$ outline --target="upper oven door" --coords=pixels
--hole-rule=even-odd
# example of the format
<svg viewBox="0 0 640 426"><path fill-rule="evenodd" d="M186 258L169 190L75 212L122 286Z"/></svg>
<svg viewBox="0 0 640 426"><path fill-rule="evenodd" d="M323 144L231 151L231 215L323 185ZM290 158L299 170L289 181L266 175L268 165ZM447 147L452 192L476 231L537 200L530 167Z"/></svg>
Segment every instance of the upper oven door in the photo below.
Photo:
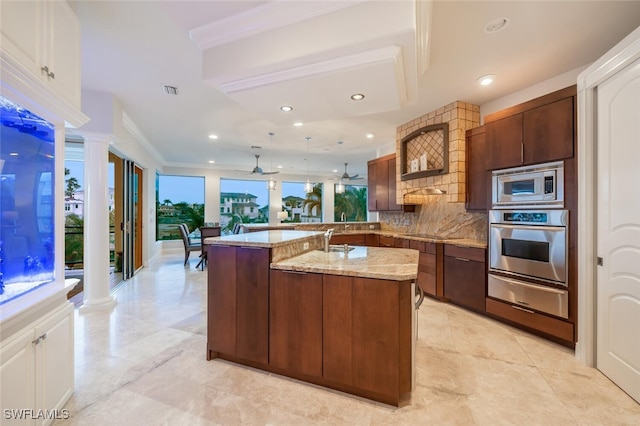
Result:
<svg viewBox="0 0 640 426"><path fill-rule="evenodd" d="M525 276L551 282L557 284L566 285L567 277L566 259L567 255L567 240L566 227L562 226L518 225L495 223L490 223L489 270L498 271L521 276Z"/></svg>

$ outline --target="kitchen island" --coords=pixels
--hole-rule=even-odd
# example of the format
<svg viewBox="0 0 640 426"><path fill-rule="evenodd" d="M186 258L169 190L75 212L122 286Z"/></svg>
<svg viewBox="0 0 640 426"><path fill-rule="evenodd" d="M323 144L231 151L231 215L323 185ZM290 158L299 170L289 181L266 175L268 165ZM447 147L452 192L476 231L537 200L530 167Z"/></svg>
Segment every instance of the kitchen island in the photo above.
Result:
<svg viewBox="0 0 640 426"><path fill-rule="evenodd" d="M398 406L409 401L413 378L415 322L414 307L418 254L417 250L373 247L350 247L346 252L340 247L329 252L322 251L323 233L310 231L277 231L273 230L206 239L209 244L207 359L220 358Z"/></svg>

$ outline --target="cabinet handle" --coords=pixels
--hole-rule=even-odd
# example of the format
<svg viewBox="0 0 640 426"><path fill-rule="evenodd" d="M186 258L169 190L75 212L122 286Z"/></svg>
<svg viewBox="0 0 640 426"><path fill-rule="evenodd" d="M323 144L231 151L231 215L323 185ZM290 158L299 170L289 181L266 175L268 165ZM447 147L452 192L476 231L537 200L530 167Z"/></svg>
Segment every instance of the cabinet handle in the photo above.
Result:
<svg viewBox="0 0 640 426"><path fill-rule="evenodd" d="M524 140L521 144L521 163L524 163Z"/></svg>
<svg viewBox="0 0 640 426"><path fill-rule="evenodd" d="M516 302L520 304L529 306L529 303L526 302L521 300L516 300Z"/></svg>
<svg viewBox="0 0 640 426"><path fill-rule="evenodd" d="M40 343L41 341L46 339L47 336L45 332L44 334L43 334L32 341L32 344L36 345Z"/></svg>
<svg viewBox="0 0 640 426"><path fill-rule="evenodd" d="M287 273L293 274L297 274L306 275L307 273L308 272L300 271L283 270L282 271L282 272Z"/></svg>
<svg viewBox="0 0 640 426"><path fill-rule="evenodd" d="M534 311L517 306L516 305L512 305L512 308L528 313L532 314L536 313Z"/></svg>
<svg viewBox="0 0 640 426"><path fill-rule="evenodd" d="M463 261L468 262L472 260L469 259L457 257L454 257L455 260Z"/></svg>
<svg viewBox="0 0 640 426"><path fill-rule="evenodd" d="M55 74L52 72L50 72L48 66L44 65L46 66L41 67L41 71L42 71L50 78L55 78Z"/></svg>

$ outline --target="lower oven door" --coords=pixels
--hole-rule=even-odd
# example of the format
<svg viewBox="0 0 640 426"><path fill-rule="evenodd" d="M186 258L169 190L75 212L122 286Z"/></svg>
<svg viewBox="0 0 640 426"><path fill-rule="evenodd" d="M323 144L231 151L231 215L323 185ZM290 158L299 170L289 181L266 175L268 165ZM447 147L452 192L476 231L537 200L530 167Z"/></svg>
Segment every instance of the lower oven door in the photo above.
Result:
<svg viewBox="0 0 640 426"><path fill-rule="evenodd" d="M520 306L525 309L532 309L567 319L568 317L568 291L541 285L538 285L517 280L489 274L488 279L488 296L513 304L517 307Z"/></svg>
<svg viewBox="0 0 640 426"><path fill-rule="evenodd" d="M567 239L566 226L556 226L519 225L491 223L489 241L489 269L502 272L529 277L567 286Z"/></svg>

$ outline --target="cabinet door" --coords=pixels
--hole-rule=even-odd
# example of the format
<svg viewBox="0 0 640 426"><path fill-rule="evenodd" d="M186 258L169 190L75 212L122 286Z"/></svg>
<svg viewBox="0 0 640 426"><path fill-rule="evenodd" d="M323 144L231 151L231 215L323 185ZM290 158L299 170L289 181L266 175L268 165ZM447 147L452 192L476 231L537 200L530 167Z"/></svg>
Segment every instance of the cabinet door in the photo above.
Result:
<svg viewBox="0 0 640 426"><path fill-rule="evenodd" d="M271 270L269 297L269 364L274 367L284 369L290 372L321 378L322 374L322 275L318 274L289 271Z"/></svg>
<svg viewBox="0 0 640 426"><path fill-rule="evenodd" d="M34 342L35 334L32 328L11 338L7 341L3 341L0 350L0 394L2 398L2 409L36 409L35 399L34 378L35 363L34 356ZM36 420L12 420L4 418L5 413L2 413L3 419L2 425L34 425Z"/></svg>
<svg viewBox="0 0 640 426"><path fill-rule="evenodd" d="M396 157L387 160L388 166L387 182L388 202L388 210L393 211L398 211L402 210L402 205L396 203L396 190L397 186L396 177Z"/></svg>
<svg viewBox="0 0 640 426"><path fill-rule="evenodd" d="M42 51L41 40L43 36L44 27L43 22L44 18L43 14L46 3L38 1L1 1L0 6L1 10L0 17L0 29L2 49L19 63L36 75L41 75L40 67Z"/></svg>
<svg viewBox="0 0 640 426"><path fill-rule="evenodd" d="M269 304L269 278L270 248L238 247L236 253L236 355L241 358L266 364L268 360L268 338L269 326L268 322L269 316L268 312Z"/></svg>
<svg viewBox="0 0 640 426"><path fill-rule="evenodd" d="M73 305L68 303L65 307L52 314L36 327L36 336L42 338L35 347L36 353L36 407L44 409L60 409L73 393L74 383L74 346Z"/></svg>
<svg viewBox="0 0 640 426"><path fill-rule="evenodd" d="M523 115L520 113L492 122L486 124L487 164L487 169L492 170L518 166L522 164L523 136Z"/></svg>
<svg viewBox="0 0 640 426"><path fill-rule="evenodd" d="M368 182L367 201L368 211L377 211L377 205L376 200L377 200L376 196L377 176L376 172L377 168L377 162L371 160L368 164Z"/></svg>
<svg viewBox="0 0 640 426"><path fill-rule="evenodd" d="M389 166L388 161L384 160L376 162L375 177L375 195L377 204L376 205L376 210L381 211L389 211L389 190L388 186Z"/></svg>
<svg viewBox="0 0 640 426"><path fill-rule="evenodd" d="M208 288L207 295L208 301L207 318L207 330L208 350L230 355L236 355L236 247L214 245L209 247L207 256L208 266Z"/></svg>
<svg viewBox="0 0 640 426"><path fill-rule="evenodd" d="M574 98L570 97L524 112L524 164L533 164L570 158L574 156Z"/></svg>
<svg viewBox="0 0 640 426"><path fill-rule="evenodd" d="M47 2L50 30L49 35L45 39L45 54L43 64L49 68L50 72L54 73L54 77L47 79L53 88L75 106L80 107L81 68L80 23L71 7L64 1L53 1Z"/></svg>
<svg viewBox="0 0 640 426"><path fill-rule="evenodd" d="M485 250L481 249L452 246L453 245L445 245L444 252L444 296L452 302L482 313L485 313L486 283L487 274L485 267Z"/></svg>
<svg viewBox="0 0 640 426"><path fill-rule="evenodd" d="M486 160L487 156L486 139L484 129L473 129L467 132L466 143L466 209L486 211L490 207L491 189L491 174L487 169Z"/></svg>
<svg viewBox="0 0 640 426"><path fill-rule="evenodd" d="M323 288L322 292L323 310L322 322L323 326L323 379L352 386L353 382L353 365L352 361L353 353L353 320L352 311L353 293L352 278L347 276L323 275Z"/></svg>

